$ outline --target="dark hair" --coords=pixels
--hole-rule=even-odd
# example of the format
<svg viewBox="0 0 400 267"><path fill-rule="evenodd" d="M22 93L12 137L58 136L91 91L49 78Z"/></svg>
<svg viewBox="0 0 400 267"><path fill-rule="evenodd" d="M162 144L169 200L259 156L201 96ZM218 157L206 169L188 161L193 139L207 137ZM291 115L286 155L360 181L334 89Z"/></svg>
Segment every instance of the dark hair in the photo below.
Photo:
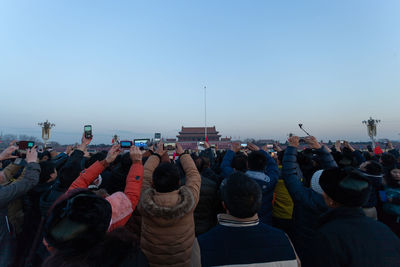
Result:
<svg viewBox="0 0 400 267"><path fill-rule="evenodd" d="M85 189L74 189L64 194L55 202L50 210L45 226L44 236L49 245L58 249L67 249L86 250L91 246L101 240L107 232L111 219L112 211L110 203L106 200Z"/></svg>
<svg viewBox="0 0 400 267"><path fill-rule="evenodd" d="M250 153L248 157L248 166L249 170L258 171L264 171L265 168L267 164L267 159L263 152L259 151L254 151Z"/></svg>
<svg viewBox="0 0 400 267"><path fill-rule="evenodd" d="M231 167L232 166L236 171L245 172L247 169L247 159L248 159L246 155L242 153L237 153L234 157L232 161Z"/></svg>
<svg viewBox="0 0 400 267"><path fill-rule="evenodd" d="M195 159L195 163L197 168L200 173L201 173L205 168L210 167L210 160L208 158L204 157L197 157L199 158Z"/></svg>
<svg viewBox="0 0 400 267"><path fill-rule="evenodd" d="M400 182L393 178L393 177L391 173L391 172L393 169L389 171L388 172L385 176L384 178L386 183L388 187L395 188L400 188Z"/></svg>
<svg viewBox="0 0 400 267"><path fill-rule="evenodd" d="M106 234L103 240L102 240L85 250L55 250L45 261L42 266L47 267L55 266L72 267L79 266L83 267L98 266L110 267L119 266L136 266L142 262L146 263L147 261L144 255L140 251L138 247L139 240L129 231L124 227L120 227Z"/></svg>
<svg viewBox="0 0 400 267"><path fill-rule="evenodd" d="M283 157L284 157L285 150L281 150L283 151L278 151L277 154L278 158L278 162L282 165L283 161Z"/></svg>
<svg viewBox="0 0 400 267"><path fill-rule="evenodd" d="M47 151L41 152L43 153L38 153L38 157L40 161L41 160L46 156L47 156L49 160L51 157L51 156L50 152L46 150Z"/></svg>
<svg viewBox="0 0 400 267"><path fill-rule="evenodd" d="M41 171L40 170L39 184L43 184L47 182L50 178L50 175L54 173L56 169L56 168L55 164L51 161L44 161L39 163Z"/></svg>
<svg viewBox="0 0 400 267"><path fill-rule="evenodd" d="M372 175L382 175L383 173L383 169L382 165L378 162L374 160L370 160L366 166L365 169L366 169L366 173Z"/></svg>
<svg viewBox="0 0 400 267"><path fill-rule="evenodd" d="M262 196L260 187L255 181L248 177L243 173L239 172L235 172L230 175L225 184L221 187L222 199L224 202L226 207L231 215L238 218L248 218L253 216L257 213L261 206L261 202Z"/></svg>
<svg viewBox="0 0 400 267"><path fill-rule="evenodd" d="M391 168L391 169L396 167L396 159L392 154L388 153L385 153L381 155L381 157L382 165L386 167Z"/></svg>
<svg viewBox="0 0 400 267"><path fill-rule="evenodd" d="M97 161L101 161L105 159L107 155L108 154L103 152L105 151L100 151L102 152L98 152L93 155L86 161L85 162L85 168L87 168L91 166L91 165Z"/></svg>
<svg viewBox="0 0 400 267"><path fill-rule="evenodd" d="M372 158L371 154L367 151L366 151L362 152L362 153L364 157L367 161L372 159Z"/></svg>
<svg viewBox="0 0 400 267"><path fill-rule="evenodd" d="M174 164L166 162L162 162L164 163L159 164L157 168L154 170L153 175L153 184L156 191L162 193L170 192L178 189L180 186L179 182L180 178L178 169Z"/></svg>

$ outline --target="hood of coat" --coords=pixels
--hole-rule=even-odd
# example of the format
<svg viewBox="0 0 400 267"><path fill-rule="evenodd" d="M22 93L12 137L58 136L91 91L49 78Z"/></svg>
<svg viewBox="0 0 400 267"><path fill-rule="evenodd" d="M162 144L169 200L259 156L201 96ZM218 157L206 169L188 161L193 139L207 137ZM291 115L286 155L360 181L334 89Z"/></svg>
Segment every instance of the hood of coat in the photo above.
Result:
<svg viewBox="0 0 400 267"><path fill-rule="evenodd" d="M150 188L146 190L142 193L141 198L140 204L142 209L153 219L158 220L163 224L168 224L168 222L172 223L177 220L194 210L195 206L195 202L193 194L189 188L183 185L180 189L171 192L165 193L158 193L154 188Z"/></svg>
<svg viewBox="0 0 400 267"><path fill-rule="evenodd" d="M270 177L264 173L263 172L247 170L245 174L249 177L251 178L265 182L270 182Z"/></svg>

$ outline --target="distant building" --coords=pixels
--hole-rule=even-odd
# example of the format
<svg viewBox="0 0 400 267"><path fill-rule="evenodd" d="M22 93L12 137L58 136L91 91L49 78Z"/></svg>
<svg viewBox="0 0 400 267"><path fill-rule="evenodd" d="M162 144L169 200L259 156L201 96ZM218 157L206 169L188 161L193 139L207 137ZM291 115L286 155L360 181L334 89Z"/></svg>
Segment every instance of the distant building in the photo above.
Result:
<svg viewBox="0 0 400 267"><path fill-rule="evenodd" d="M195 141L205 141L205 127L183 127L182 125L182 129L177 136L178 140L178 142ZM207 137L208 141L219 141L221 136L221 135L217 134L219 133L214 126L214 127L207 127Z"/></svg>

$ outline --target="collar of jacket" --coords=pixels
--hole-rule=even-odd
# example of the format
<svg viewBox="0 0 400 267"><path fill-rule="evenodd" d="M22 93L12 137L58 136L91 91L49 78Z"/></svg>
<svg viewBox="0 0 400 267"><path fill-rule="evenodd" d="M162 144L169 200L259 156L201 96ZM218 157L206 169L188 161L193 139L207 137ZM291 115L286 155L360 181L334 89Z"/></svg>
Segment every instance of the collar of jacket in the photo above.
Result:
<svg viewBox="0 0 400 267"><path fill-rule="evenodd" d="M253 216L249 218L238 218L233 216L229 214L218 214L217 216L219 224L224 226L231 227L244 227L255 226L259 224L259 221L257 213Z"/></svg>
<svg viewBox="0 0 400 267"><path fill-rule="evenodd" d="M320 216L319 222L320 226L329 222L337 219L348 218L365 217L365 215L362 209L358 207L338 207L340 208L332 209L329 210Z"/></svg>
<svg viewBox="0 0 400 267"><path fill-rule="evenodd" d="M157 192L154 188L150 188L146 190L142 193L141 198L140 204L144 211L148 213L151 216L156 217L160 217L166 219L176 219L182 217L194 209L195 203L193 194L189 188L183 185L180 189L171 192L165 193L161 193Z"/></svg>
<svg viewBox="0 0 400 267"><path fill-rule="evenodd" d="M245 174L249 177L254 179L266 182L270 182L270 180L269 176L262 172L258 171L254 171L248 170Z"/></svg>

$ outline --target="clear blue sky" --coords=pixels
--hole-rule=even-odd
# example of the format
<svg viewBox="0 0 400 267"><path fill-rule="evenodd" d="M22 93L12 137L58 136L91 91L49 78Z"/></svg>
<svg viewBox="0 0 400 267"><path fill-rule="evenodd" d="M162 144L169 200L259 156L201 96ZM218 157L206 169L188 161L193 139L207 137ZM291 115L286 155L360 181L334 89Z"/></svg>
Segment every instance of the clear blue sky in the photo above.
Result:
<svg viewBox="0 0 400 267"><path fill-rule="evenodd" d="M299 122L320 139L336 139L367 140L366 128L360 122L372 116L382 120L378 132L379 138L400 139L400 0L373 1L369 0L343 1L186 1L14 1L0 1L0 88L1 92L0 129L3 133L20 133L41 136L37 122L47 119L57 124L52 138L62 143L70 143L78 140L84 124L93 124L96 143L110 142L113 134L118 132L123 138L150 137L155 131L172 138L182 126L203 126L204 120L203 85L208 87L208 126L216 125L222 136L285 139L289 132L302 135L297 126Z"/></svg>

